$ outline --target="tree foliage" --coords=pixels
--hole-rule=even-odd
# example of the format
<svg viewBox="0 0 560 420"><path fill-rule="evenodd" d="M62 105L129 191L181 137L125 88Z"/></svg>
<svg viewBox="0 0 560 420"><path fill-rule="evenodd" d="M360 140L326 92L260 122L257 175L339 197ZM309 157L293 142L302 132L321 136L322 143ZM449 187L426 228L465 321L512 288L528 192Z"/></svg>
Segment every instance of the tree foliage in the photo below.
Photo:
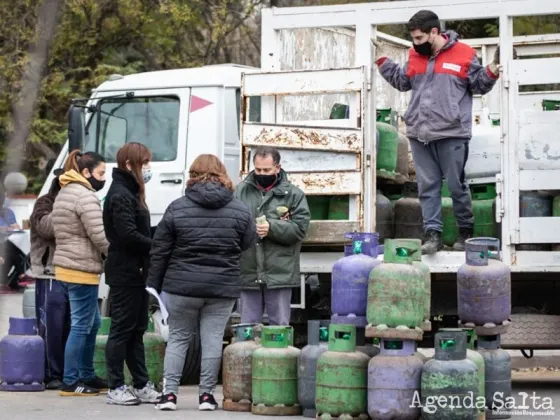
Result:
<svg viewBox="0 0 560 420"><path fill-rule="evenodd" d="M271 5L276 7L361 2L366 1L324 0L64 0L64 6L43 78L30 133L28 137L23 169L29 177L31 190L36 193L44 179L46 162L57 155L66 137L67 111L71 99L89 96L91 90L113 73L128 74L138 72L228 62L259 66L260 25L260 9ZM7 138L13 128L11 110L22 88L22 82L28 63L30 46L34 40L39 10L43 0L0 0L2 19L0 26L0 157L5 163ZM497 22L493 20L475 21L446 22L446 27L458 31L463 38L497 36ZM560 32L559 17L517 18L514 26L516 35L540 33ZM403 38L409 37L403 24L378 29Z"/></svg>

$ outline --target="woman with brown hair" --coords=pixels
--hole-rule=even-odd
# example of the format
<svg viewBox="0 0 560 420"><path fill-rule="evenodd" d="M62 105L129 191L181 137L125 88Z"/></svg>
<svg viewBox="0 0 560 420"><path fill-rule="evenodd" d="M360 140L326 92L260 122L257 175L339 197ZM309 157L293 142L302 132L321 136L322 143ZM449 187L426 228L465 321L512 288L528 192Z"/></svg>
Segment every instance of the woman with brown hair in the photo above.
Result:
<svg viewBox="0 0 560 420"><path fill-rule="evenodd" d="M206 154L198 157L191 165L185 195L170 204L156 230L152 246L148 285L160 293L168 311L169 336L164 361L164 392L156 408L162 410L175 410L179 383L190 343L196 330L200 331L202 357L199 392L199 410L215 410L218 405L213 396L221 364L223 334L235 302L240 297L240 261L241 253L252 246L256 238L256 226L248 207L234 197L232 181L228 177L225 166L216 156Z"/></svg>
<svg viewBox="0 0 560 420"><path fill-rule="evenodd" d="M109 297L111 311L111 327L105 351L108 375L109 389L107 396L107 403L121 405L137 405L141 403L154 403L158 401L159 394L149 379L145 361L143 337L148 325L148 294L145 289L149 260L149 252L152 245L150 216L145 197L145 183L151 179L150 165L151 153L147 147L139 143L130 142L123 146L117 153L117 168L113 169L111 185L105 199L103 214L104 228L110 245L105 266L105 283L110 286ZM124 379L124 366L125 360L133 380L133 388L126 387Z"/></svg>
<svg viewBox="0 0 560 420"><path fill-rule="evenodd" d="M98 306L99 275L103 272L103 255L107 255L108 244L103 227L101 205L96 193L104 188L106 166L103 157L94 152L82 153L77 149L69 155L64 168L65 172L58 178L61 188L53 204L52 220L55 242L53 261L55 279L60 281L68 294L71 323L69 336L65 345L63 386L60 392L61 396L94 396L107 387L106 382L95 375L93 360L97 332L100 325L100 316Z"/></svg>

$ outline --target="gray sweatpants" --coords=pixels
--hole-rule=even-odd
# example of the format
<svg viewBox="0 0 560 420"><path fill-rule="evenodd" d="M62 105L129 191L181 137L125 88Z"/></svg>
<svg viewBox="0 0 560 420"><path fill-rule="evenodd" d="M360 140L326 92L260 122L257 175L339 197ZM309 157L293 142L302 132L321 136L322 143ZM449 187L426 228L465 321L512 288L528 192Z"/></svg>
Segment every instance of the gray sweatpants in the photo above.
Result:
<svg viewBox="0 0 560 420"><path fill-rule="evenodd" d="M469 143L467 139L455 139L451 138L433 141L427 144L414 139L410 139L410 144L417 177L419 196L423 216L424 230L434 230L442 232L443 228L441 210L441 195L442 177L447 181L453 204L453 210L459 228L472 228L474 223L470 191L466 182L464 170L468 158L469 148Z"/></svg>
<svg viewBox="0 0 560 420"><path fill-rule="evenodd" d="M292 288L286 288L270 289L262 284L260 290L246 290L241 292L240 307L241 305L241 323L262 323L263 314L266 309L270 325L290 325L291 305Z"/></svg>
<svg viewBox="0 0 560 420"><path fill-rule="evenodd" d="M199 390L200 394L207 392L212 394L217 383L221 364L222 351L224 331L236 300L232 299L210 299L194 298L170 294L163 292L161 297L169 313L168 323L169 327L169 337L166 349L164 363L164 393L178 393L181 378L189 346L197 327L199 327L201 344L201 368Z"/></svg>

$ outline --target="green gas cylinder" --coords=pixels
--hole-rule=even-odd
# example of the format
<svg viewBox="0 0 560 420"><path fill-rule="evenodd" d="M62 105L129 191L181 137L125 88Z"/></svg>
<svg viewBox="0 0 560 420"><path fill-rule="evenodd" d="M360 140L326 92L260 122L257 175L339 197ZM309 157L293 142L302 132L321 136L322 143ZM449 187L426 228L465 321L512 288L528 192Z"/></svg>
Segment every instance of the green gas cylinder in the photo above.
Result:
<svg viewBox="0 0 560 420"><path fill-rule="evenodd" d="M555 196L553 199L553 211L552 216L555 217L560 217L560 196ZM560 244L555 244L553 245L552 246L552 251L560 251Z"/></svg>
<svg viewBox="0 0 560 420"><path fill-rule="evenodd" d="M349 214L350 200L349 196L331 196L329 201L328 208L328 220L349 220Z"/></svg>
<svg viewBox="0 0 560 420"><path fill-rule="evenodd" d="M439 332L446 332L461 331L466 333L467 359L475 363L478 369L478 388L479 396L485 396L485 365L483 356L475 350L476 336L474 329L468 328L440 328ZM485 408L480 408L478 413L477 420L485 420Z"/></svg>
<svg viewBox="0 0 560 420"><path fill-rule="evenodd" d="M306 197L310 211L312 220L327 220L329 212L329 196L310 195L306 196Z"/></svg>
<svg viewBox="0 0 560 420"><path fill-rule="evenodd" d="M298 389L297 378L299 349L289 346L293 339L293 331L291 327L285 326L264 326L261 333L261 347L253 351L252 364L252 413L259 415L301 415L301 408L298 402Z"/></svg>
<svg viewBox="0 0 560 420"><path fill-rule="evenodd" d="M448 186L447 182L444 180L442 183L441 193L442 207L442 222L443 226L442 239L444 244L448 246L453 246L457 240L458 236L457 220L456 220L453 209L453 204L450 192Z"/></svg>
<svg viewBox="0 0 560 420"><path fill-rule="evenodd" d="M108 337L110 331L111 321L111 317L102 317L101 322L96 338L93 363L95 373L98 377L106 379L108 377L107 372L106 362L105 355L105 349Z"/></svg>
<svg viewBox="0 0 560 420"><path fill-rule="evenodd" d="M440 332L435 335L435 357L425 363L422 369L421 386L422 418L426 420L475 420L480 410L484 405L484 398L479 399L479 374L477 365L472 361L467 359L466 332L453 330Z"/></svg>
<svg viewBox="0 0 560 420"><path fill-rule="evenodd" d="M431 273L428 265L422 262L421 256L421 252L414 252L412 255L412 266L419 268L423 275L425 288L424 295L424 304L423 319L424 321L421 327L425 331L431 331ZM418 239L399 239L399 242L407 248L417 249L421 249L422 241Z"/></svg>
<svg viewBox="0 0 560 420"><path fill-rule="evenodd" d="M417 264L413 264L413 253L420 253L420 241L412 242L407 239L386 239L384 246L384 262L373 269L370 273L368 287L367 318L368 323L373 326L386 326L390 328L395 328L401 326L412 328L420 327L424 321L425 283L425 278L424 274Z"/></svg>
<svg viewBox="0 0 560 420"><path fill-rule="evenodd" d="M499 237L498 226L495 220L495 199L497 195L495 184L482 184L480 185L474 185L471 187L472 197L472 206L474 218L474 237L491 237L495 238Z"/></svg>
<svg viewBox="0 0 560 420"><path fill-rule="evenodd" d="M163 367L166 344L162 337L156 333L152 319L150 316L147 330L143 338L146 366L150 381L156 385L160 384L163 378ZM96 375L102 378L107 378L105 351L111 325L111 317L102 317L100 327L97 334L94 355L94 368ZM124 369L125 384L132 385L132 377L125 362Z"/></svg>
<svg viewBox="0 0 560 420"><path fill-rule="evenodd" d="M391 125L383 122L376 122L376 126L379 133L378 148L377 161L376 165L378 178L394 180L396 176L397 155L399 142L397 129Z"/></svg>
<svg viewBox="0 0 560 420"><path fill-rule="evenodd" d="M370 357L356 350L356 327L352 325L333 324L329 325L329 340L328 351L321 355L317 363L316 386L316 404L317 418L341 418L345 415L354 418L365 415L367 411L367 370Z"/></svg>
<svg viewBox="0 0 560 420"><path fill-rule="evenodd" d="M155 332L154 324L151 316L150 316L147 330L143 337L145 356L145 361L150 381L156 385L162 384L163 379L164 361L166 344L163 338ZM132 384L132 379L127 367L125 370L125 380L127 384Z"/></svg>

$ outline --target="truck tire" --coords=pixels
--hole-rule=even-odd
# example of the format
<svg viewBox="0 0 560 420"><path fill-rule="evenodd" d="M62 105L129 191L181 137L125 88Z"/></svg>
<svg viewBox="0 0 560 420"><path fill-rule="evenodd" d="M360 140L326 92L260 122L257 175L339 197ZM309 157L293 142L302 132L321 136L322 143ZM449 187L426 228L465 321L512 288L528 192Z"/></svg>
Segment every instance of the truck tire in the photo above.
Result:
<svg viewBox="0 0 560 420"><path fill-rule="evenodd" d="M200 380L201 349L200 340L200 335L198 329L190 344L185 361L182 376L181 385L198 385Z"/></svg>
<svg viewBox="0 0 560 420"><path fill-rule="evenodd" d="M560 315L524 314L519 313L511 315L511 324L507 333L502 336L501 346L505 349L523 349L527 350L540 349L560 349Z"/></svg>

